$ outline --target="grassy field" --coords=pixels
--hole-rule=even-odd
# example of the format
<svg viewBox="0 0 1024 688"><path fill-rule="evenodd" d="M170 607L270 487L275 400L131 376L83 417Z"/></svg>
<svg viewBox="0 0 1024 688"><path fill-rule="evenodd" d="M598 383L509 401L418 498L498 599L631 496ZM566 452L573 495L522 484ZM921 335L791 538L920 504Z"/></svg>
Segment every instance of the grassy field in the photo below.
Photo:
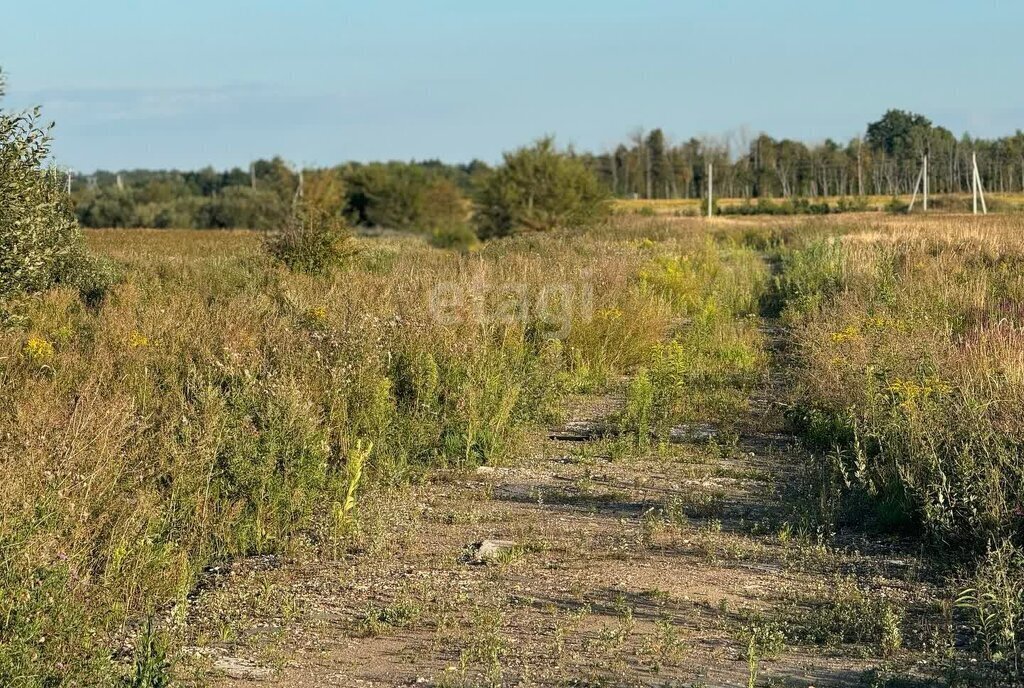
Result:
<svg viewBox="0 0 1024 688"><path fill-rule="evenodd" d="M612 203L613 212L624 214L686 216L695 216L702 213L702 199L690 198L686 199L615 199ZM849 211L870 212L881 212L891 207L894 197L885 195L869 195L862 197L822 197L807 199L814 204L826 204L834 213L845 203L850 205ZM970 212L972 208L972 198L970 194L944 194L931 196L930 201L932 209L948 212ZM990 211L1007 212L1018 212L1024 209L1024 194L1014 193L995 194L987 193L985 197ZM714 200L717 207L724 212L757 205L758 201L740 198L719 198ZM913 198L909 195L899 195L894 199L902 206L908 206ZM780 204L786 199L765 199L767 203ZM919 194L915 207L920 208L921 198Z"/></svg>
<svg viewBox="0 0 1024 688"><path fill-rule="evenodd" d="M0 682L6 685L161 685L166 676L201 685L226 675L298 686L356 674L373 686L425 681L430 685L718 685L729 681L781 685L1012 685L1022 677L1024 441L1024 218L895 215L705 221L668 216L687 202L617 202L623 213L586 230L494 240L471 254L434 248L415 235L361 239L345 267L322 278L290 273L267 258L259 236L247 232L100 230L87 233L88 245L115 262L124 278L93 308L60 288L16 305L0 331L0 455L6 479L0 490ZM474 564L474 541L511 540L495 558Z"/></svg>

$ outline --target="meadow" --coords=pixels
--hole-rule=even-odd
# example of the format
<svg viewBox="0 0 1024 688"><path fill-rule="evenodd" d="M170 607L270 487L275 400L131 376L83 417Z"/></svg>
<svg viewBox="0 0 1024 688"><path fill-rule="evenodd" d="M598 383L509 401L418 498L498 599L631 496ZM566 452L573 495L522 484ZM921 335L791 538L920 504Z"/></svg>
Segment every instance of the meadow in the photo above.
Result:
<svg viewBox="0 0 1024 688"><path fill-rule="evenodd" d="M905 212L914 198L911 194L891 195L811 196L804 198L744 198L724 197L715 200L716 213L726 215L765 215L820 214L851 212ZM656 199L634 198L616 198L612 204L613 212L621 214L636 214L646 216L701 216L707 213L706 199L696 198ZM969 193L945 193L931 196L929 202L933 210L966 213L972 210L973 196ZM1003 212L1018 212L1024 208L1024 193L986 193L985 197L989 210ZM915 202L915 208L922 208L922 197L919 193Z"/></svg>
<svg viewBox="0 0 1024 688"><path fill-rule="evenodd" d="M575 229L499 238L467 251L438 248L420 236L397 233L354 238L343 266L320 276L291 272L269 258L258 233L190 230L89 230L87 246L114 263L122 277L99 304L83 302L76 291L62 286L17 302L0 331L0 542L1 682L5 685L161 685L169 678L207 682L193 647L213 641L192 628L210 571L269 555L303 568L375 558L384 506L439 479L461 480L483 467L513 470L537 455L536 433L564 426L589 399L608 407L572 461L621 472L623 485L699 460L717 476L773 474L776 483L811 495L755 519L763 494L734 521L714 505L732 498L686 482L639 512L615 511L620 496L583 491L582 513L610 510L645 534L644 551L698 523L703 556L747 565L777 548L793 575L853 571L826 605L835 616L806 616L805 600L721 615L694 635L731 628L754 686L760 661L789 647L828 646L833 657L878 660L862 670L880 685L905 679L961 685L1014 684L1024 672L1024 559L1019 548L1024 522L1024 311L1024 218L847 214L828 218L693 219L627 212ZM629 644L633 612L615 607L618 631L576 648L583 658L623 652L595 681L654 685L650 662L672 665L674 626L660 620L636 647ZM930 586L915 603L871 597L872 573L835 561L897 540L919 554ZM434 685L512 685L551 658L537 653L502 671L509 643L466 646L461 672L441 672ZM772 415L804 466L753 443L753 419ZM362 614L361 636L426 617L394 604ZM472 623L500 635L501 623L477 608ZM911 638L918 616L937 632L926 641ZM428 626L437 638L451 632L440 610ZM502 565L551 547L536 540ZM769 467L730 463L748 454Z"/></svg>

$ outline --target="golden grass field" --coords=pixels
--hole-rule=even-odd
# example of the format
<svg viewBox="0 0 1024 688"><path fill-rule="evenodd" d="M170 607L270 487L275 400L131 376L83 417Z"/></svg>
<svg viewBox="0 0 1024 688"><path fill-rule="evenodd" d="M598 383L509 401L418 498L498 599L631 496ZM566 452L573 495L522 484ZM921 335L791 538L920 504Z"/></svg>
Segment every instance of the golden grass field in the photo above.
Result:
<svg viewBox="0 0 1024 688"><path fill-rule="evenodd" d="M0 332L0 552L0 622L13 642L0 647L0 678L5 685L157 685L168 676L185 685L569 685L1020 685L1024 566L1019 548L1024 478L1024 216L850 214L821 217L705 219L625 213L590 228L493 240L470 253L432 247L421 235L360 237L344 265L321 277L291 273L269 258L256 232L101 229L85 233L90 248L113 261L121 277L102 302L89 307L65 287L19 302ZM477 562L483 540L511 541ZM682 206L641 200L619 208Z"/></svg>
<svg viewBox="0 0 1024 688"><path fill-rule="evenodd" d="M657 215L690 214L696 215L701 212L702 199L690 198L688 199L615 199L612 203L613 212L628 213L652 212ZM1016 211L1024 208L1024 194L1017 193L985 194L991 209L1012 210ZM972 199L971 194L946 194L933 196L931 200L936 201L949 212L970 212ZM862 198L868 211L883 211L894 197L885 195L869 195ZM734 208L757 202L742 198L716 198L715 202L721 208ZM829 197L817 197L809 199L812 203L827 203L832 209L838 205L842 197L833 196ZM909 194L895 197L902 203L909 204L912 198ZM921 208L921 195L918 196L915 208ZM785 199L766 199L776 203ZM847 197L847 201L860 200L853 197Z"/></svg>

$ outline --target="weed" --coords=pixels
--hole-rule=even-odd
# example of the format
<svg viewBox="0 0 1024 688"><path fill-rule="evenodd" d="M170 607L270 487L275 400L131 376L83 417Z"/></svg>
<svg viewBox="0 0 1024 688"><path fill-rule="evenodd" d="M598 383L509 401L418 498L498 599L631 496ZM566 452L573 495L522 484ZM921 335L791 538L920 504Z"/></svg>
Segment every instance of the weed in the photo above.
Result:
<svg viewBox="0 0 1024 688"><path fill-rule="evenodd" d="M421 609L413 601L406 598L402 598L388 605L380 606L370 603L359 621L359 627L364 635L375 637L385 634L392 630L406 627L415 622L421 616Z"/></svg>

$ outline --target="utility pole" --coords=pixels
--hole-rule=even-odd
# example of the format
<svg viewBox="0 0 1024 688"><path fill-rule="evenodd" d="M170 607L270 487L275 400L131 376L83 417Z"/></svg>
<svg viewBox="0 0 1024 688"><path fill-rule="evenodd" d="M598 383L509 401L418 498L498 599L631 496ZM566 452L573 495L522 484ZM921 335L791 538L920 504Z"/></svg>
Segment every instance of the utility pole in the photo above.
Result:
<svg viewBox="0 0 1024 688"><path fill-rule="evenodd" d="M978 210L978 189L977 178L976 155L972 152L972 182L973 214L977 216Z"/></svg>
<svg viewBox="0 0 1024 688"><path fill-rule="evenodd" d="M713 165L710 161L708 164L708 219L712 218L713 212Z"/></svg>
<svg viewBox="0 0 1024 688"><path fill-rule="evenodd" d="M929 189L928 180L928 160L927 155L923 155L922 166L914 187L910 204L908 208L908 213L913 210L919 188L923 190L923 207L926 212L928 208L928 193Z"/></svg>
<svg viewBox="0 0 1024 688"><path fill-rule="evenodd" d="M982 212L987 215L987 209L979 171L977 166L976 153L972 152L972 173L973 201L973 212L976 216L978 212L978 201L980 197L982 208Z"/></svg>
<svg viewBox="0 0 1024 688"><path fill-rule="evenodd" d="M66 191L69 196L71 194L72 184L72 170L68 168L67 173L67 178Z"/></svg>
<svg viewBox="0 0 1024 688"><path fill-rule="evenodd" d="M922 167L917 178L913 189L911 201L907 210L908 213L912 211L915 203L918 192L922 185L922 181L924 177L924 167Z"/></svg>
<svg viewBox="0 0 1024 688"><path fill-rule="evenodd" d="M250 162L250 184L252 189L256 189L256 175L255 162Z"/></svg>
<svg viewBox="0 0 1024 688"><path fill-rule="evenodd" d="M928 211L929 176L928 175L928 157L926 153L923 157L923 207L924 211Z"/></svg>

